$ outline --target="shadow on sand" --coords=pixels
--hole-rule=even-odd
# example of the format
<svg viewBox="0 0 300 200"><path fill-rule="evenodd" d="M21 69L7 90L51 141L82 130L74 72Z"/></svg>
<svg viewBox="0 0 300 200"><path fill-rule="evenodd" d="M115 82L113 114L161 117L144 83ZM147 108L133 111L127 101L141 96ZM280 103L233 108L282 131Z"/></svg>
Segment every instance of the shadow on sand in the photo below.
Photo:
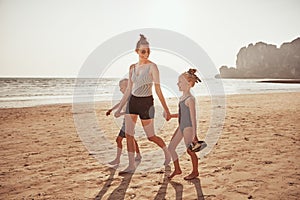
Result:
<svg viewBox="0 0 300 200"><path fill-rule="evenodd" d="M199 200L203 200L205 199L202 191L200 179L198 178L196 178L189 181L189 182L193 183L195 187L197 194L197 199Z"/></svg>
<svg viewBox="0 0 300 200"><path fill-rule="evenodd" d="M182 200L183 196L183 186L182 184L177 182L171 181L167 178L170 173L171 168L168 166L166 166L165 171L163 182L154 199L155 200L159 200L166 199L166 193L169 182L175 190L176 198L174 199L178 200ZM202 190L200 180L199 178L196 178L189 181L187 182L193 183L197 192L197 199L200 200L204 200L204 196Z"/></svg>
<svg viewBox="0 0 300 200"><path fill-rule="evenodd" d="M155 197L154 196L154 200L160 200L165 199L168 185L170 183L175 190L176 196L176 200L181 200L183 197L183 186L182 184L177 182L171 181L168 178L168 174L169 176L171 170L170 166L166 166L164 175L163 182ZM120 200L125 198L125 195L131 180L134 173L128 173L126 174L119 175L123 177L123 178L121 182L118 187L114 189L107 199L111 200L120 199ZM106 193L110 187L114 179L113 177L114 177L116 170L115 168L107 168L110 173L109 177L108 177L106 182L95 198L95 200L101 200ZM188 182L194 184L197 194L197 199L200 200L204 200L204 197L202 191L200 180L199 178L196 178L186 182Z"/></svg>
<svg viewBox="0 0 300 200"><path fill-rule="evenodd" d="M112 200L120 199L120 200L125 198L125 195L131 180L133 175L134 175L134 171L133 173L127 173L120 175L119 173L119 176L124 177L118 187L114 189L107 199ZM114 179L113 177L114 177L116 170L115 168L110 168L107 170L111 173L110 174L106 182L100 191L95 198L95 200L101 200L111 185ZM139 163L136 163L136 165L137 167Z"/></svg>
<svg viewBox="0 0 300 200"><path fill-rule="evenodd" d="M108 170L110 173L109 177L108 177L106 182L100 191L95 198L95 200L99 200L102 199L102 198L109 188L113 180L114 175L116 171L116 169L114 168L108 168L107 172Z"/></svg>

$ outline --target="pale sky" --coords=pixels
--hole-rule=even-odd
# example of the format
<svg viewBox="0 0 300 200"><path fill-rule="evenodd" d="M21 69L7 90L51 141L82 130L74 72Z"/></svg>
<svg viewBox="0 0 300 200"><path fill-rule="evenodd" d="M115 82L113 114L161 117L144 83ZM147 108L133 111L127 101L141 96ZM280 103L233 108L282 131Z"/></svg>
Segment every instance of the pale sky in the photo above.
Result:
<svg viewBox="0 0 300 200"><path fill-rule="evenodd" d="M236 55L241 47L261 41L277 45L291 41L300 36L300 0L206 0L147 0L105 0L95 0L91 1L73 0L0 0L0 77L76 77L82 65L90 54L102 43L114 36L131 30L145 28L156 28L172 30L188 37L198 43L207 53L218 69L222 65L235 66ZM137 62L137 56L130 56L131 62ZM111 74L116 77L119 74Z"/></svg>

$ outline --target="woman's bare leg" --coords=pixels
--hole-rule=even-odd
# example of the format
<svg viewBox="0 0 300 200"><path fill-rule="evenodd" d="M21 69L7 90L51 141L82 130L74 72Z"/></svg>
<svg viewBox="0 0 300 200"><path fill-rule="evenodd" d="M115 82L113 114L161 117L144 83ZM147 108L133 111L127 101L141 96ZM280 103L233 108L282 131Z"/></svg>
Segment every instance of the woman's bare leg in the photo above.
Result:
<svg viewBox="0 0 300 200"><path fill-rule="evenodd" d="M127 114L125 116L125 128L127 147L129 163L128 167L119 173L129 173L134 171L135 169L135 164L134 155L135 149L134 130L137 119L137 115Z"/></svg>
<svg viewBox="0 0 300 200"><path fill-rule="evenodd" d="M159 146L159 147L163 149L165 156L165 160L164 165L168 165L171 160L171 157L167 147L166 146L165 142L159 137L155 135L153 120L154 119L148 119L144 120L141 120L143 127L148 139L149 140L153 142Z"/></svg>

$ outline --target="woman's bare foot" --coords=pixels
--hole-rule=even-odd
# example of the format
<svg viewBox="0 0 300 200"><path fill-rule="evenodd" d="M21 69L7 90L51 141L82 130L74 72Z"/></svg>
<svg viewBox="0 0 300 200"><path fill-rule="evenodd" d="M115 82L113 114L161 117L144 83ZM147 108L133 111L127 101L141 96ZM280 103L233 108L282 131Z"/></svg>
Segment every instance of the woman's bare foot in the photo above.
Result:
<svg viewBox="0 0 300 200"><path fill-rule="evenodd" d="M118 165L120 162L120 160L116 159L108 163L111 165Z"/></svg>
<svg viewBox="0 0 300 200"><path fill-rule="evenodd" d="M179 175L183 172L180 170L175 170L175 171L167 177L170 179L172 179L175 175Z"/></svg>
<svg viewBox="0 0 300 200"><path fill-rule="evenodd" d="M169 164L171 161L171 155L167 147L164 147L163 149L165 157L165 159L164 166L170 165Z"/></svg>
<svg viewBox="0 0 300 200"><path fill-rule="evenodd" d="M171 161L171 157L169 156L165 156L165 159L164 166L170 165L169 164Z"/></svg>
<svg viewBox="0 0 300 200"><path fill-rule="evenodd" d="M135 172L135 168L134 167L130 167L128 166L127 168L119 172L119 175L131 173L134 173Z"/></svg>
<svg viewBox="0 0 300 200"><path fill-rule="evenodd" d="M141 161L142 157L140 154L137 154L135 158L135 161Z"/></svg>
<svg viewBox="0 0 300 200"><path fill-rule="evenodd" d="M199 176L199 173L197 172L192 172L192 173L185 177L184 176L184 180L191 180Z"/></svg>

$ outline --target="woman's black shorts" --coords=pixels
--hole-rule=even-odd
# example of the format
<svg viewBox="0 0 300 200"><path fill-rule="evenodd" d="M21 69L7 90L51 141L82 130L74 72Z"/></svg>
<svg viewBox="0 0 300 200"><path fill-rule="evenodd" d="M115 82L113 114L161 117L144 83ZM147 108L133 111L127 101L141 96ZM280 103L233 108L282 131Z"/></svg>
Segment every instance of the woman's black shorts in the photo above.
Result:
<svg viewBox="0 0 300 200"><path fill-rule="evenodd" d="M153 105L154 100L152 95L147 97L137 97L133 95L132 94L129 98L128 107L127 105L126 113L129 114L134 114L139 115L140 119L153 119L155 114L155 110Z"/></svg>

